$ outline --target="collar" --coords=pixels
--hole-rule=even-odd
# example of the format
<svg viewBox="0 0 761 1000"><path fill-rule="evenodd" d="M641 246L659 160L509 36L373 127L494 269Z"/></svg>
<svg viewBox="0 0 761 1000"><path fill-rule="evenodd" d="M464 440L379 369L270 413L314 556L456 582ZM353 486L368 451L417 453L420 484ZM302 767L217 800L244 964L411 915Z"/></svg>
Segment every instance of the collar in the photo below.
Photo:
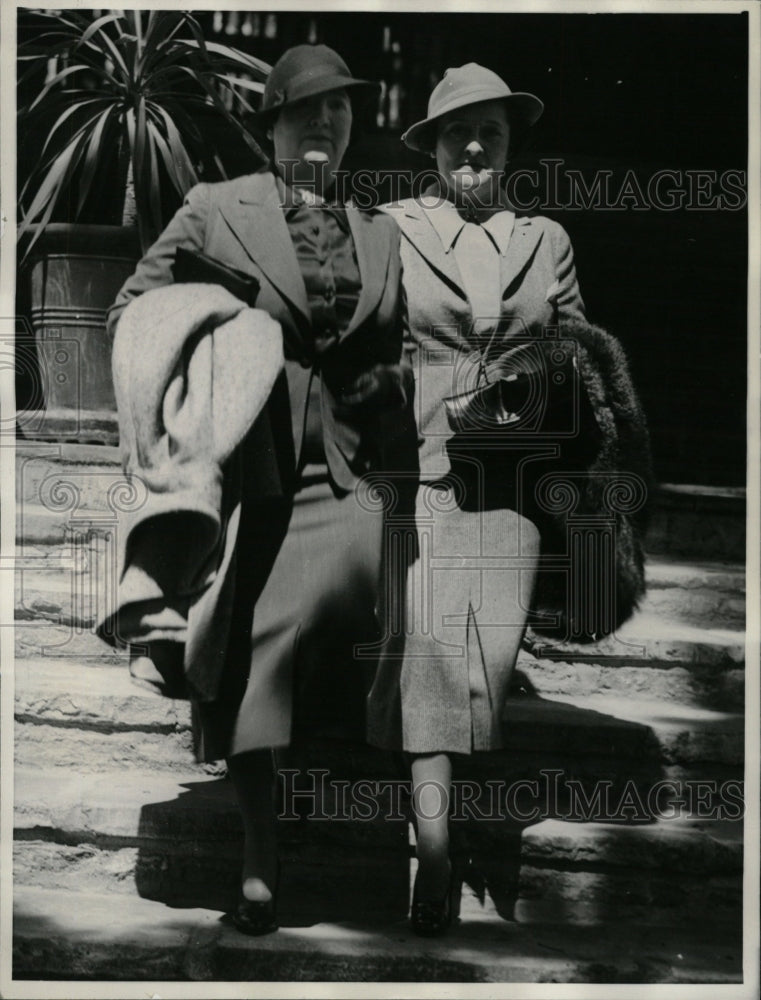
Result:
<svg viewBox="0 0 761 1000"><path fill-rule="evenodd" d="M427 217L436 231L442 243L445 253L449 253L453 248L460 233L466 222L459 214L454 205L450 202L424 196L421 200L421 205Z"/></svg>
<svg viewBox="0 0 761 1000"><path fill-rule="evenodd" d="M498 251L502 256L506 256L515 223L515 213L510 210L506 209L492 215L484 224L484 227L494 242Z"/></svg>
<svg viewBox="0 0 761 1000"><path fill-rule="evenodd" d="M310 189L286 184L281 175L274 169L272 173L282 204L286 209L306 205L313 206L325 204L325 199Z"/></svg>
<svg viewBox="0 0 761 1000"><path fill-rule="evenodd" d="M275 181L286 221L291 221L304 209L321 209L330 213L335 219L344 232L348 233L350 229L346 213L345 206L329 201L307 188L287 185L278 173L274 172Z"/></svg>
<svg viewBox="0 0 761 1000"><path fill-rule="evenodd" d="M420 203L428 218L437 232L444 248L445 253L449 253L454 247L466 221L451 202L444 202L440 199L423 196ZM507 252L515 221L515 213L506 209L492 215L482 226L499 253L504 256Z"/></svg>

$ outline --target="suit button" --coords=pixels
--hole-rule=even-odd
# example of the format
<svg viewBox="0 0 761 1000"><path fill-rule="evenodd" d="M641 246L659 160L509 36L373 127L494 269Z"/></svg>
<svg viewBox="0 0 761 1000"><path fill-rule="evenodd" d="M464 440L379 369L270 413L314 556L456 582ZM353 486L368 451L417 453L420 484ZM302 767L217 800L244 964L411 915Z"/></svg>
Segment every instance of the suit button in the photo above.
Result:
<svg viewBox="0 0 761 1000"><path fill-rule="evenodd" d="M325 301L329 303L332 302L335 297L335 289L329 286L324 293L324 297Z"/></svg>
<svg viewBox="0 0 761 1000"><path fill-rule="evenodd" d="M318 225L313 225L311 228L312 234L316 236L319 235L320 230Z"/></svg>

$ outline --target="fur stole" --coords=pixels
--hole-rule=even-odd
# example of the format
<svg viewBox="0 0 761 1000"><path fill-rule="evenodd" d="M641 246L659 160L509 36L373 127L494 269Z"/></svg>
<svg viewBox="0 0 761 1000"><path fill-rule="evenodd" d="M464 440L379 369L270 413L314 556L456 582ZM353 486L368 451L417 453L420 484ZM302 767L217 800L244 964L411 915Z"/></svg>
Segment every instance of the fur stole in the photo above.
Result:
<svg viewBox="0 0 761 1000"><path fill-rule="evenodd" d="M530 483L533 500L531 518L536 516L542 535L542 551L531 622L534 631L562 640L590 643L611 633L632 615L645 591L644 540L653 483L649 438L645 417L631 378L625 351L615 338L598 327L580 322L560 326L559 340L575 342L579 389L586 392L599 433L590 436L592 443L582 456L564 453ZM553 350L553 340L543 341L543 349Z"/></svg>

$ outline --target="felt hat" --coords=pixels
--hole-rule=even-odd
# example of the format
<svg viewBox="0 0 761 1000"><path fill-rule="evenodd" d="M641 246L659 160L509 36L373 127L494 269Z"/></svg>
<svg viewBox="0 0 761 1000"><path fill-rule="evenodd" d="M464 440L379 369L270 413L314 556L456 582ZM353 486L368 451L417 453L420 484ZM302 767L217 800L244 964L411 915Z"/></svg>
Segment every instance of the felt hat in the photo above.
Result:
<svg viewBox="0 0 761 1000"><path fill-rule="evenodd" d="M303 99L338 89L345 89L353 102L356 96L363 98L378 90L379 84L353 77L343 59L332 49L324 45L301 44L288 49L273 66L265 84L261 108L247 120L256 129L264 129L273 123L282 109Z"/></svg>
<svg viewBox="0 0 761 1000"><path fill-rule="evenodd" d="M438 120L449 112L483 101L503 100L510 117L530 126L538 120L544 109L542 101L531 93L513 93L505 82L494 72L476 63L469 63L459 67L447 69L441 81L436 85L429 99L428 114L425 119L414 124L403 134L402 140L409 148L425 152L433 151L436 143L436 128Z"/></svg>

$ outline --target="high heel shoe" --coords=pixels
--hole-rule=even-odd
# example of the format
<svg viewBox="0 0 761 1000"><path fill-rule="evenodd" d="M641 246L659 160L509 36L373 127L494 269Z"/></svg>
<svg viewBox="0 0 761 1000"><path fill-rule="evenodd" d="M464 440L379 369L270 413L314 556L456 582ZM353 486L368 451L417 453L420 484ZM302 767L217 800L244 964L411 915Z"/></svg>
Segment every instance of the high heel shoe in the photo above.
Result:
<svg viewBox="0 0 761 1000"><path fill-rule="evenodd" d="M237 904L231 915L233 923L237 930L244 934L251 936L258 936L267 934L278 930L276 911L276 900L279 881L279 865L278 867L273 894L269 900L250 900L245 897L241 888Z"/></svg>
<svg viewBox="0 0 761 1000"><path fill-rule="evenodd" d="M419 936L434 937L443 935L459 917L461 892L463 879L462 869L460 865L450 861L450 879L442 899L438 900L418 900L417 895L417 875L416 877L411 909L410 920L413 932Z"/></svg>
<svg viewBox="0 0 761 1000"><path fill-rule="evenodd" d="M278 930L278 925L275 912L275 902L274 897L266 901L251 901L241 895L232 916L232 921L237 930L249 936L256 936L268 934Z"/></svg>

